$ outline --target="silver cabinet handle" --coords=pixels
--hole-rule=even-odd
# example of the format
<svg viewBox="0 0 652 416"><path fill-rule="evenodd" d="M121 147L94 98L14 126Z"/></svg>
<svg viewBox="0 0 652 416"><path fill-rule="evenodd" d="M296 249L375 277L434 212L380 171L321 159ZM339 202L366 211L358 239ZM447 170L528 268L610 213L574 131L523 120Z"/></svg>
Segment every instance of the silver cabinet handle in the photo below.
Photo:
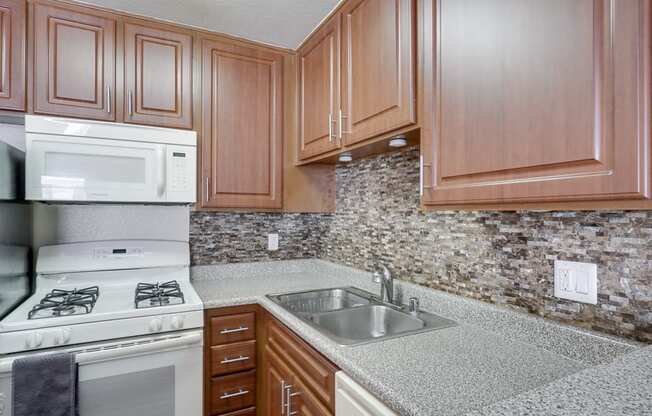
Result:
<svg viewBox="0 0 652 416"><path fill-rule="evenodd" d="M128 97L128 109L129 115L133 115L133 94L132 90L129 90Z"/></svg>
<svg viewBox="0 0 652 416"><path fill-rule="evenodd" d="M424 183L423 174L423 155L420 155L419 162L419 194L421 198L423 195L423 187Z"/></svg>
<svg viewBox="0 0 652 416"><path fill-rule="evenodd" d="M223 364L227 364L239 362L246 361L250 359L250 357L246 356L240 356L236 358L225 358L219 363Z"/></svg>
<svg viewBox="0 0 652 416"><path fill-rule="evenodd" d="M111 106L111 88L108 84L106 87L107 105L107 113L109 113L109 115L112 111Z"/></svg>
<svg viewBox="0 0 652 416"><path fill-rule="evenodd" d="M292 387L291 385L287 385L286 387L285 385L285 392L286 396L285 400L286 406L286 416L293 416L298 414L298 411L292 411L291 405L291 401L292 397L300 396L300 392L292 392Z"/></svg>
<svg viewBox="0 0 652 416"><path fill-rule="evenodd" d="M328 139L329 143L332 143L333 130L332 121L332 113L329 113L328 118L328 123L329 137Z"/></svg>
<svg viewBox="0 0 652 416"><path fill-rule="evenodd" d="M208 202L209 200L209 178L207 177L206 176L204 180L205 184L205 201Z"/></svg>
<svg viewBox="0 0 652 416"><path fill-rule="evenodd" d="M220 331L220 334L227 334L243 332L249 330L249 328L247 327L240 326L239 328L231 329L224 329Z"/></svg>
<svg viewBox="0 0 652 416"><path fill-rule="evenodd" d="M245 390L241 388L240 387L239 391L232 393L225 393L221 396L218 398L221 400L237 397L249 394L249 390Z"/></svg>

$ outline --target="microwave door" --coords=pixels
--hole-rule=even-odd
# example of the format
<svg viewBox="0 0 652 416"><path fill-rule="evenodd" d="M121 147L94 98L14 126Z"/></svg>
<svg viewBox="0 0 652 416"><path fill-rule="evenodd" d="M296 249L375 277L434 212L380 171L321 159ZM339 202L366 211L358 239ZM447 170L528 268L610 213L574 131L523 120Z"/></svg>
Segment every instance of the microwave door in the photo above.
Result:
<svg viewBox="0 0 652 416"><path fill-rule="evenodd" d="M165 145L161 144L126 141L30 134L27 138L27 170L26 174L27 198L33 200L136 202L165 202L165 168L166 154Z"/></svg>

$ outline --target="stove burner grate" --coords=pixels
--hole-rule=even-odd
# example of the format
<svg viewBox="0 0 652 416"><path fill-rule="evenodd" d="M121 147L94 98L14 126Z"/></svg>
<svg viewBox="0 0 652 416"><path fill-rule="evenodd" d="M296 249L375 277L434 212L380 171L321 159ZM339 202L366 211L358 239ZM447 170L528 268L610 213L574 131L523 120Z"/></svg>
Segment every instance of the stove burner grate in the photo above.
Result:
<svg viewBox="0 0 652 416"><path fill-rule="evenodd" d="M169 305L174 304L180 304L185 303L184 296L177 281L173 280L165 283L139 283L136 288L135 295L135 308L144 308Z"/></svg>
<svg viewBox="0 0 652 416"><path fill-rule="evenodd" d="M96 286L80 289L66 290L54 289L49 293L36 305L28 312L28 319L36 319L74 315L87 314L91 312L99 296L99 288Z"/></svg>

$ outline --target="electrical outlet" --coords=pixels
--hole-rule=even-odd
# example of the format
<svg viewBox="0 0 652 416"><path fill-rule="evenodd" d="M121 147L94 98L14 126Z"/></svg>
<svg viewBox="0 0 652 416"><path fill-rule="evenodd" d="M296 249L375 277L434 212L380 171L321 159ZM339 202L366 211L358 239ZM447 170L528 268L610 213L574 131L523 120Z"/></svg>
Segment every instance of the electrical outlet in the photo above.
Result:
<svg viewBox="0 0 652 416"><path fill-rule="evenodd" d="M277 251L279 248L279 237L278 233L271 233L269 234L268 235L268 251Z"/></svg>
<svg viewBox="0 0 652 416"><path fill-rule="evenodd" d="M554 264L554 295L559 298L571 300L584 303L597 304L597 265L592 263L585 263L556 260Z"/></svg>

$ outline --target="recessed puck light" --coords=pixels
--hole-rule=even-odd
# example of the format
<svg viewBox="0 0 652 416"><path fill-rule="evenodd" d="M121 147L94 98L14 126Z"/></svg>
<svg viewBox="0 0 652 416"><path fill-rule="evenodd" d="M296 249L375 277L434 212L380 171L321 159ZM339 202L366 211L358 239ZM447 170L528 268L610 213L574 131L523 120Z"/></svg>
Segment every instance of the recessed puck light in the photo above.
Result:
<svg viewBox="0 0 652 416"><path fill-rule="evenodd" d="M394 148L398 148L403 147L407 145L407 141L405 137L406 136L397 136L389 141L389 146Z"/></svg>
<svg viewBox="0 0 652 416"><path fill-rule="evenodd" d="M339 155L339 162L351 162L353 159L352 155L350 152L346 152Z"/></svg>

